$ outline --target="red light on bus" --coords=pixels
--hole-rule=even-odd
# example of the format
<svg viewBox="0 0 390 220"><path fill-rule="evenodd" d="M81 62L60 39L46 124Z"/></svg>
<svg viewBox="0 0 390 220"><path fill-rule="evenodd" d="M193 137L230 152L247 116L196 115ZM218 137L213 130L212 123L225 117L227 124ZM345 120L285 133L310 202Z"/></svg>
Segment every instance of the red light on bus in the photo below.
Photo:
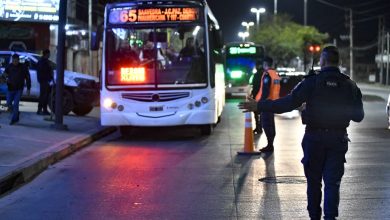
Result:
<svg viewBox="0 0 390 220"><path fill-rule="evenodd" d="M320 52L320 48L321 50L320 46L316 45L318 46L315 46L315 50L316 52Z"/></svg>
<svg viewBox="0 0 390 220"><path fill-rule="evenodd" d="M130 83L145 82L146 80L145 68L143 67L122 67L120 71L121 77L120 81L126 83Z"/></svg>

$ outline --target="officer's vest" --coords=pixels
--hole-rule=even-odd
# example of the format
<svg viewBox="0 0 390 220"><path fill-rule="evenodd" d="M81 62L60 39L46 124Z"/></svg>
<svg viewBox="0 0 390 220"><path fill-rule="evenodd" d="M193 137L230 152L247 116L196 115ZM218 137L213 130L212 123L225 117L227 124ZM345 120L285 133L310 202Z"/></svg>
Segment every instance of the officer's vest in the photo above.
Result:
<svg viewBox="0 0 390 220"><path fill-rule="evenodd" d="M316 128L345 128L349 126L351 111L353 111L354 90L354 86L349 77L337 71L329 71L323 72L321 71L318 75L314 76L313 83L315 83L314 88L309 95L308 99L306 102L306 108L302 115L303 123Z"/></svg>
<svg viewBox="0 0 390 220"><path fill-rule="evenodd" d="M279 98L280 88L280 78L278 74L275 70L270 69L266 71L269 75L271 79L270 89L269 96L266 98L269 99L274 100ZM260 85L260 89L256 96L256 101L258 101L260 100L262 96L263 80L266 74L263 74Z"/></svg>

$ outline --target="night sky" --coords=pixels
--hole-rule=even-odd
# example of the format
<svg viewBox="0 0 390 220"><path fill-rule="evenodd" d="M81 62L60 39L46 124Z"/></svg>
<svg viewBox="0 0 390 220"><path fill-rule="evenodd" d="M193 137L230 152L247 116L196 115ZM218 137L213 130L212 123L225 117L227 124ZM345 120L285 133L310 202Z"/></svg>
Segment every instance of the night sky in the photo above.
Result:
<svg viewBox="0 0 390 220"><path fill-rule="evenodd" d="M256 21L256 15L250 12L250 7L264 7L268 11L264 14L261 14L261 19L274 12L274 0L208 0L209 5L220 23L225 36L225 42L238 41L237 32L244 31L244 27L240 26L242 21ZM345 25L345 17L347 14L345 11L326 5L315 0L308 0L308 25L313 25L322 32L330 33L331 41L336 38L339 44L347 44L348 41L344 42L338 37L341 35L349 35L349 29ZM345 7L352 7L355 13L354 17L354 21L358 21L362 19L374 17L381 15L385 16L387 27L390 27L390 0L322 0ZM364 46L376 42L378 34L378 17L365 22L356 22L354 32L355 46ZM303 24L303 10L304 0L278 0L278 14L283 13L290 15L296 23ZM358 14L358 12L363 13L365 14Z"/></svg>

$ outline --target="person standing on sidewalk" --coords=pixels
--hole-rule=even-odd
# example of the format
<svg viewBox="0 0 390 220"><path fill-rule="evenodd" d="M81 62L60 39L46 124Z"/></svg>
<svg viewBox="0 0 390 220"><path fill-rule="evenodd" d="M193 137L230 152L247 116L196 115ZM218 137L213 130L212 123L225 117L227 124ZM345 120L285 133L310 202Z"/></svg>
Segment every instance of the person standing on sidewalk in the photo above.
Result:
<svg viewBox="0 0 390 220"><path fill-rule="evenodd" d="M12 114L11 118L10 125L12 125L19 121L19 102L21 98L25 84L26 84L27 88L27 96L31 95L30 94L31 82L29 71L27 66L20 63L19 60L19 55L15 53L12 56L12 63L6 68L4 72L6 76L8 89L7 96L7 103L10 108L12 105Z"/></svg>
<svg viewBox="0 0 390 220"><path fill-rule="evenodd" d="M321 71L317 74L310 74L292 90L290 94L277 100L252 101L240 103L238 107L247 111L259 110L260 112L267 111L278 113L288 112L306 103L306 108L302 113L302 122L306 125L305 134L303 138L302 145L304 156L302 161L307 182L307 193L308 205L307 207L311 220L317 220L321 219L322 212L321 208L322 192L322 179L324 182L324 219L333 220L338 216L339 197L340 185L344 171L345 155L348 149L348 144L349 140L347 132L347 128L351 120L357 122L363 121L364 116L364 112L361 92L355 82L351 80L348 76L341 73L338 67L339 63L339 54L338 49L334 46L327 46L322 51L320 58Z"/></svg>
<svg viewBox="0 0 390 220"><path fill-rule="evenodd" d="M270 100L274 100L279 98L280 88L280 78L278 74L275 70L271 68L273 64L273 59L270 57L265 57L263 62L263 66L264 72L260 83L260 87L259 91L256 96L256 101L262 101L270 99ZM274 150L273 142L276 135L275 127L274 114L273 112L260 112L260 118L262 127L266 135L268 143L266 147L259 150L264 153L269 152L273 152Z"/></svg>
<svg viewBox="0 0 390 220"><path fill-rule="evenodd" d="M37 66L37 79L40 85L40 92L38 108L37 113L39 115L50 115L47 108L48 107L48 103L50 92L50 84L53 80L53 69L49 61L50 53L51 52L47 49L43 51L43 54L40 60L38 61Z"/></svg>

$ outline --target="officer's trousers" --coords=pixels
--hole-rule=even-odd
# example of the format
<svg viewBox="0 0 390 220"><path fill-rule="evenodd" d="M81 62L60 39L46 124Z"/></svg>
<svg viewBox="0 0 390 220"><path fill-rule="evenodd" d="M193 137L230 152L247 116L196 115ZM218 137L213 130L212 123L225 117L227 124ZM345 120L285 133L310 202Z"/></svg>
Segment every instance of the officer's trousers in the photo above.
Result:
<svg viewBox="0 0 390 220"><path fill-rule="evenodd" d="M262 130L261 120L260 117L260 113L257 111L253 112L254 114L255 123L256 125L255 130L260 131Z"/></svg>
<svg viewBox="0 0 390 220"><path fill-rule="evenodd" d="M262 112L260 116L261 125L265 133L267 138L268 144L267 146L273 146L274 139L276 134L275 128L274 113L270 112Z"/></svg>
<svg viewBox="0 0 390 220"><path fill-rule="evenodd" d="M324 182L324 215L325 219L333 219L338 216L339 196L340 184L344 171L345 155L348 149L348 137L345 130L331 130L323 129L321 130L306 130L302 143L304 153L304 157L302 160L307 181L307 194L308 204L307 208L311 219L320 219L321 217L322 179Z"/></svg>

